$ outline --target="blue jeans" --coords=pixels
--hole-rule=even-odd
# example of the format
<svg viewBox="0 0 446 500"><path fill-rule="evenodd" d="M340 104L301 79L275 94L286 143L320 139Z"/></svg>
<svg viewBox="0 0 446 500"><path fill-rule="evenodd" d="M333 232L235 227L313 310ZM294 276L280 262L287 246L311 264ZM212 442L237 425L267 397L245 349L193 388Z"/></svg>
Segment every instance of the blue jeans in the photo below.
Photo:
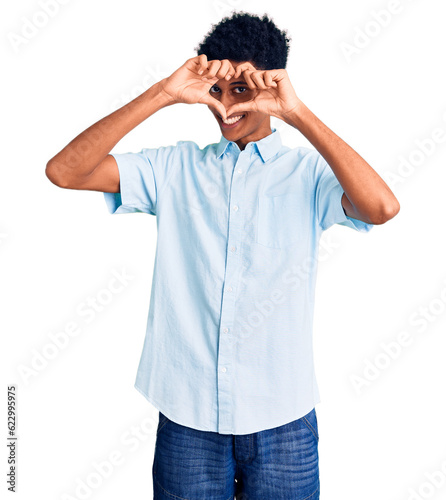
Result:
<svg viewBox="0 0 446 500"><path fill-rule="evenodd" d="M215 432L196 430L173 422L160 412L152 471L154 496L155 500L252 500L319 500L318 429L315 408L306 415L294 421L278 427L244 435L219 434Z"/></svg>

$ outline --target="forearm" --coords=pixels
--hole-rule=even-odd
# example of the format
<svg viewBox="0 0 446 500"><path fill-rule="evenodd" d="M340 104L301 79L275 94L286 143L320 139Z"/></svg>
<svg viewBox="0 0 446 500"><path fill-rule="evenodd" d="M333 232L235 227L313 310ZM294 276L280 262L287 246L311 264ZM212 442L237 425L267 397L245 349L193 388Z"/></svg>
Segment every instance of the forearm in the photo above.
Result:
<svg viewBox="0 0 446 500"><path fill-rule="evenodd" d="M47 163L46 174L51 180L62 177L67 178L81 178L89 175L123 137L139 124L163 107L173 104L173 102L161 89L160 83L158 82L133 100L92 125L76 137Z"/></svg>
<svg viewBox="0 0 446 500"><path fill-rule="evenodd" d="M375 224L380 224L395 216L399 209L399 203L390 189L384 181L377 173L364 159L311 112L305 104L300 101L298 105L282 119L287 123L298 129L313 145L329 164L342 187L351 205L350 215Z"/></svg>

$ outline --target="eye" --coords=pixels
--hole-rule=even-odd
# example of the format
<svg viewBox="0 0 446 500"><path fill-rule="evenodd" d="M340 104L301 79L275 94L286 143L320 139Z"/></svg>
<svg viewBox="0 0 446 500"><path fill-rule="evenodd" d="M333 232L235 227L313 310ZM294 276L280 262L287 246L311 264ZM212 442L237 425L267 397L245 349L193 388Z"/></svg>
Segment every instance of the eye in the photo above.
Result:
<svg viewBox="0 0 446 500"><path fill-rule="evenodd" d="M212 93L216 93L220 91L219 87L217 85L213 85L210 89L209 92Z"/></svg>
<svg viewBox="0 0 446 500"><path fill-rule="evenodd" d="M243 93L248 89L245 87L235 87L234 89L235 93Z"/></svg>

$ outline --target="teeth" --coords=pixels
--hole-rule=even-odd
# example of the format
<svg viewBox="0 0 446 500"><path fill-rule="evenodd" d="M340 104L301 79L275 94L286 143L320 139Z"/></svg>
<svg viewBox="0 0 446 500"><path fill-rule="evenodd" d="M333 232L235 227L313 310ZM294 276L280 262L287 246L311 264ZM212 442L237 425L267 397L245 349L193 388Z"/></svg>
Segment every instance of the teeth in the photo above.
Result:
<svg viewBox="0 0 446 500"><path fill-rule="evenodd" d="M235 123L239 121L243 116L244 115L240 115L235 117L234 117L226 119L227 120L222 120L224 123L230 125Z"/></svg>

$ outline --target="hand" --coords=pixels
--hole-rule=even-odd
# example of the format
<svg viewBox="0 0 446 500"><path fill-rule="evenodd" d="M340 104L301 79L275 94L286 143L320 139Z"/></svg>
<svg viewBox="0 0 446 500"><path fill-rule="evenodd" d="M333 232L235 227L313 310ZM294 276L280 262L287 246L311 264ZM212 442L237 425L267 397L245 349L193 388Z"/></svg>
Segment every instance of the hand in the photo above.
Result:
<svg viewBox="0 0 446 500"><path fill-rule="evenodd" d="M301 103L293 88L285 69L261 70L257 70L251 63L247 62L236 66L233 78L237 79L242 73L249 88L258 91L252 100L232 105L226 110L227 116L244 111L251 111L263 113L283 119L288 113Z"/></svg>
<svg viewBox="0 0 446 500"><path fill-rule="evenodd" d="M170 76L160 82L162 91L168 95L175 103L202 103L214 108L223 118L227 118L227 112L224 106L209 93L210 88L220 79L225 79L229 80L235 73L235 69L228 60L218 60L208 61L206 55L203 54L190 59Z"/></svg>

